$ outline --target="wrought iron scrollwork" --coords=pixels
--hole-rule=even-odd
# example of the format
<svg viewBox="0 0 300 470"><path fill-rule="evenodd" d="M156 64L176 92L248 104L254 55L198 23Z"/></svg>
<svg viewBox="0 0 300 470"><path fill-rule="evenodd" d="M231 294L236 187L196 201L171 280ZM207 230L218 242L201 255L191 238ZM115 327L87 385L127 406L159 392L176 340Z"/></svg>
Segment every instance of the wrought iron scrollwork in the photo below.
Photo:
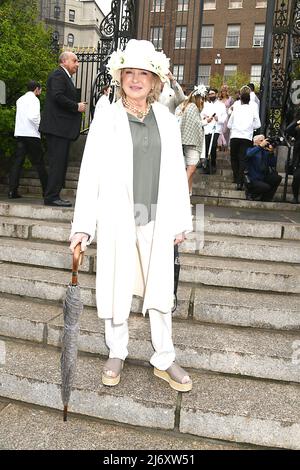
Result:
<svg viewBox="0 0 300 470"><path fill-rule="evenodd" d="M275 8L273 20L272 37L272 48L271 59L272 63L270 79L270 83L268 86L268 77L263 77L262 86L263 91L267 86L269 96L267 101L268 111L266 114L266 128L270 134L276 134L284 124L288 114L288 111L291 107L290 92L292 77L293 64L294 60L300 58L300 0L278 0L275 2ZM267 60L271 60L268 56Z"/></svg>
<svg viewBox="0 0 300 470"><path fill-rule="evenodd" d="M128 41L135 36L136 30L136 0L112 0L110 13L103 19L100 25L100 29L101 37L100 41L101 53L101 59L98 66L97 75L93 83L91 94L91 109L90 107L91 116L93 117L96 104L100 96L101 88L110 82L110 77L106 70L106 64L111 53L118 48L124 49Z"/></svg>

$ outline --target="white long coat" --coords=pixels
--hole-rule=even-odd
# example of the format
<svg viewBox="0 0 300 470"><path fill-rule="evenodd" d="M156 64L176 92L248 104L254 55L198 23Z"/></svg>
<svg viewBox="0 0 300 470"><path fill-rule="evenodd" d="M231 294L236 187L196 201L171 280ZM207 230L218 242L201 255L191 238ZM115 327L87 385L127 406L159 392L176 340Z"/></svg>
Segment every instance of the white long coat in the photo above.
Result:
<svg viewBox="0 0 300 470"><path fill-rule="evenodd" d="M86 232L93 238L97 227L97 261L96 294L98 314L100 318L112 318L115 324L123 323L129 316L133 293L144 294L143 313L148 309L156 309L162 312L170 312L173 302L174 267L173 243L175 235L192 229L189 195L181 143L180 131L176 119L165 106L154 102L153 107L161 139L161 162L157 208L147 282L144 293L135 292L136 278L136 233L133 200L133 150L131 133L127 114L120 100L106 109L97 111L89 132L81 166L71 235L77 232Z"/></svg>

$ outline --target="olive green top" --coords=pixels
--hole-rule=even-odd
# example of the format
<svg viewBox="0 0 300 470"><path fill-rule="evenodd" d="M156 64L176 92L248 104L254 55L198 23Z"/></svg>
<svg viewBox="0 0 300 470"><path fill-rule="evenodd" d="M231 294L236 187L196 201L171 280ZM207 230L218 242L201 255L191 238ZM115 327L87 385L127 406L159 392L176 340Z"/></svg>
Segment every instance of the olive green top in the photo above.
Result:
<svg viewBox="0 0 300 470"><path fill-rule="evenodd" d="M144 225L155 219L158 194L161 156L161 140L157 124L154 113L151 106L150 111L143 121L128 113L129 123L132 137L133 147L133 195L135 207L135 217L136 225Z"/></svg>

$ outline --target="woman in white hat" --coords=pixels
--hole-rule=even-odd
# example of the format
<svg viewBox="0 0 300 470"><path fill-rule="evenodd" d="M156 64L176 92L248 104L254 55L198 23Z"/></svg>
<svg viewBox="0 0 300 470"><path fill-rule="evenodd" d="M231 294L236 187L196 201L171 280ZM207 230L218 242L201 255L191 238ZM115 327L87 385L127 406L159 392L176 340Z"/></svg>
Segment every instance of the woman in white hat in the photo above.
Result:
<svg viewBox="0 0 300 470"><path fill-rule="evenodd" d="M125 51L114 51L108 63L108 69L114 84L119 85L120 99L105 110L98 110L89 131L81 167L71 234L71 251L80 241L83 251L94 237L97 227L97 269L96 292L98 316L105 320L105 340L109 350L109 358L105 364L102 376L103 384L113 386L119 383L124 361L128 354L128 320L133 294L144 297L142 314L149 313L154 353L150 361L154 368L154 374L168 382L177 391L190 391L193 384L188 374L175 361L175 353L172 339L171 312L173 301L174 267L173 246L184 241L186 232L192 230L189 197L179 128L176 119L165 106L158 103L161 81L165 82L170 60L161 52L156 52L152 43L142 40L129 40ZM114 178L113 186L110 178L112 167Z"/></svg>

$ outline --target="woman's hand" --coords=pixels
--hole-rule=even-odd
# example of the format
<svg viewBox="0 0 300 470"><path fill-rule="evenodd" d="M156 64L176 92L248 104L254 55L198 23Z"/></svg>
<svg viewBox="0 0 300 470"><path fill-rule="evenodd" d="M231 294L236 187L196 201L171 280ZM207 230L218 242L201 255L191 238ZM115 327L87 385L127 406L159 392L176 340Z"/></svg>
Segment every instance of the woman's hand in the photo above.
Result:
<svg viewBox="0 0 300 470"><path fill-rule="evenodd" d="M180 244L184 242L186 238L185 233L181 233L181 234L176 235L174 242L174 245L176 245Z"/></svg>
<svg viewBox="0 0 300 470"><path fill-rule="evenodd" d="M76 232L71 238L70 236L70 242L71 242L69 247L72 253L74 253L74 250L76 246L80 243L81 243L81 251L85 251L87 246L87 242L89 238L89 236L85 233Z"/></svg>

